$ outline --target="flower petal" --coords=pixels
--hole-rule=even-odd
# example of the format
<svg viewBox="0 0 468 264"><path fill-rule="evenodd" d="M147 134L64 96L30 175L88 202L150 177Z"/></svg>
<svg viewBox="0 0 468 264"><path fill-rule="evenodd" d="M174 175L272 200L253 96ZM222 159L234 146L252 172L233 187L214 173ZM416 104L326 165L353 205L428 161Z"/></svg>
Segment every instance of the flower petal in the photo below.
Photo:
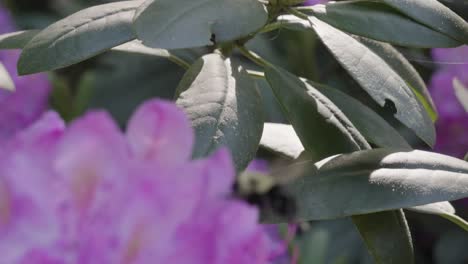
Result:
<svg viewBox="0 0 468 264"><path fill-rule="evenodd" d="M55 154L57 145L63 134L65 129L65 125L63 121L55 112L48 112L40 119L28 128L18 134L10 141L6 145L4 150L0 155L0 172L16 189L21 188L22 192L30 193L35 193L38 195L37 199L41 199L41 195L48 192L44 190L49 181L52 181L54 176L52 172L52 161Z"/></svg>
<svg viewBox="0 0 468 264"><path fill-rule="evenodd" d="M64 191L71 191L76 205L83 210L89 209L89 207L93 201L99 198L98 191L109 192L116 187L117 183L125 184L122 178L126 175L128 164L128 154L125 139L117 126L109 115L103 112L91 112L71 124L64 137L59 147L59 152L57 156L55 166L57 171L63 178L65 186Z"/></svg>
<svg viewBox="0 0 468 264"><path fill-rule="evenodd" d="M140 106L134 114L129 122L127 134L133 153L139 159L156 161L160 164L172 165L173 164L179 164L188 160L192 153L192 147L194 138L190 124L184 113L173 104L159 100L151 100Z"/></svg>
<svg viewBox="0 0 468 264"><path fill-rule="evenodd" d="M233 164L230 153L227 149L224 148L219 150L214 153L209 157L203 160L197 161L203 172L204 182L203 192L206 199L216 199L223 198L227 197L229 193L231 193L234 182L235 174Z"/></svg>
<svg viewBox="0 0 468 264"><path fill-rule="evenodd" d="M3 203L0 205L4 221L0 224L0 252L3 252L2 259L6 263L18 263L20 257L31 248L40 247L52 243L59 235L56 216L54 212L56 208L56 196L50 195L54 190L51 184L54 180L55 175L52 170L52 161L55 154L57 144L64 130L64 123L56 113L48 112L40 120L24 131L16 135L6 146L0 158L0 183L1 187L0 194Z"/></svg>

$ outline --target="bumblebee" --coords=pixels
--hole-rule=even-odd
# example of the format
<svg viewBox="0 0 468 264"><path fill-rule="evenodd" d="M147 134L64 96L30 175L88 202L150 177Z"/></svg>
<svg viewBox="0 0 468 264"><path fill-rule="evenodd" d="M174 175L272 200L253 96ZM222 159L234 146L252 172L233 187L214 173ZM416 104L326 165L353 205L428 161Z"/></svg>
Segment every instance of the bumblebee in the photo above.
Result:
<svg viewBox="0 0 468 264"><path fill-rule="evenodd" d="M295 201L292 197L288 195L282 184L272 176L256 172L251 172L247 171L240 175L233 187L235 196L244 200L253 205L259 207L263 215L270 215L272 214L284 219L291 220L293 219L296 213L296 206Z"/></svg>

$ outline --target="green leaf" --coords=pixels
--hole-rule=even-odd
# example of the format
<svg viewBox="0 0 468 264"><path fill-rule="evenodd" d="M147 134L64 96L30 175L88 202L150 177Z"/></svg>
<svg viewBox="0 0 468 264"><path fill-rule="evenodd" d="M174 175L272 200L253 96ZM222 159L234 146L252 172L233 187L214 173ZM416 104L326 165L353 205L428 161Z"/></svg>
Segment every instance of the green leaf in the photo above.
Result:
<svg viewBox="0 0 468 264"><path fill-rule="evenodd" d="M455 208L448 202L439 202L435 203L429 204L407 208L412 211L420 213L436 215L447 214L455 214Z"/></svg>
<svg viewBox="0 0 468 264"><path fill-rule="evenodd" d="M414 263L413 246L411 242L411 236L409 232L409 228L402 210L394 211L375 213L369 215L353 216L353 221L358 228L370 252L373 256L376 263L380 264L391 263Z"/></svg>
<svg viewBox="0 0 468 264"><path fill-rule="evenodd" d="M408 210L414 211L420 213L436 215L444 218L450 221L466 231L468 231L468 222L461 218L455 214L455 208L448 202L438 202L440 203L435 203L419 206L408 208Z"/></svg>
<svg viewBox="0 0 468 264"><path fill-rule="evenodd" d="M307 230L297 238L300 251L299 260L299 264L327 264L352 263L369 264L373 263L369 256L368 251L354 225L350 219L339 219L335 220L329 220L325 221L311 222L311 228Z"/></svg>
<svg viewBox="0 0 468 264"><path fill-rule="evenodd" d="M462 43L450 37L431 28L417 22L385 4L371 1L346 1L342 2L333 2L326 5L316 5L309 7L312 14L321 20L335 27L347 32L358 35L402 46L407 46L423 48L444 47L453 47L460 46Z"/></svg>
<svg viewBox="0 0 468 264"><path fill-rule="evenodd" d="M267 150L291 160L295 160L305 151L296 133L291 125L272 123L265 123L262 137L259 145ZM412 210L421 213L441 215L439 214L454 214L455 210L449 202L437 202L439 203L427 204L425 205L407 208L408 210Z"/></svg>
<svg viewBox="0 0 468 264"><path fill-rule="evenodd" d="M468 113L468 88L463 85L459 79L455 78L453 81L453 85L455 93L459 101L464 108L467 113Z"/></svg>
<svg viewBox="0 0 468 264"><path fill-rule="evenodd" d="M294 129L291 125L274 123L265 123L263 132L260 143L260 146L272 152L282 156L286 158L293 159L297 159L301 154L304 150L304 148Z"/></svg>
<svg viewBox="0 0 468 264"><path fill-rule="evenodd" d="M153 48L148 47L142 44L140 40L135 40L128 42L113 48L112 47L112 51L131 53L144 55L155 56L168 59L171 56L169 51L165 49Z"/></svg>
<svg viewBox="0 0 468 264"><path fill-rule="evenodd" d="M300 80L315 87L338 107L358 130L368 141L373 143L380 147L392 147L406 149L411 149L409 145L401 135L381 117L369 108L357 100L346 94L338 90L308 81ZM260 145L271 151L287 157L298 158L304 149L292 127L290 125L267 123L264 130Z"/></svg>
<svg viewBox="0 0 468 264"><path fill-rule="evenodd" d="M41 31L39 30L28 30L24 31L21 31L4 34L0 35L0 49L23 49L27 44L30 41Z"/></svg>
<svg viewBox="0 0 468 264"><path fill-rule="evenodd" d="M34 37L25 47L19 61L18 66L20 74L29 74L44 71L52 70L69 66L87 59L135 38L131 25L134 13L136 9L141 3L141 1L123 1L91 7L78 12L49 26Z"/></svg>
<svg viewBox="0 0 468 264"><path fill-rule="evenodd" d="M292 165L291 170L302 171L298 178L288 186L289 191L297 199L298 213L298 220L330 219L359 214L363 214L417 206L437 202L454 200L468 197L468 162L440 154L416 150L405 152L399 152L389 149L375 149L340 155L323 160L315 164L306 162L299 163Z"/></svg>
<svg viewBox="0 0 468 264"><path fill-rule="evenodd" d="M394 108L396 112L395 117L405 125L412 130L425 142L430 146L433 146L435 142L435 129L430 117L422 105L417 99L408 85L386 62L371 50L357 40L314 17L310 17L310 21L315 31L323 42L328 48L339 62L361 86L380 106Z"/></svg>
<svg viewBox="0 0 468 264"><path fill-rule="evenodd" d="M1 62L0 63L0 89L2 89L2 88L6 90L13 91L15 90L15 85L10 75L7 70Z"/></svg>
<svg viewBox="0 0 468 264"><path fill-rule="evenodd" d="M265 70L265 75L276 96L286 116L294 128L303 145L314 158L318 159L339 153L350 152L370 147L364 138L337 106L334 104L311 85L303 81L285 70L272 66L268 66Z"/></svg>
<svg viewBox="0 0 468 264"><path fill-rule="evenodd" d="M207 50L202 48L194 49L187 49L171 50L156 48L151 48L143 45L140 40L134 40L116 47L112 48L112 51L134 54L142 55L153 56L164 58L169 60L186 69L190 67L193 62L203 55L207 53Z"/></svg>
<svg viewBox="0 0 468 264"><path fill-rule="evenodd" d="M134 26L139 39L146 45L150 47L172 49L196 47L210 45L214 42L223 42L230 41L244 37L257 30L266 24L268 17L266 7L257 0L192 0L188 2L185 0L148 0L140 7L136 13Z"/></svg>
<svg viewBox="0 0 468 264"><path fill-rule="evenodd" d="M427 88L423 79L411 64L399 51L389 44L364 38L357 38L361 43L365 45L384 60L401 78L403 78L415 94L417 98L423 105L433 121L435 122L438 117L436 107Z"/></svg>
<svg viewBox="0 0 468 264"><path fill-rule="evenodd" d="M421 23L453 38L458 40L464 44L468 44L468 25L466 21L448 8L436 0L380 0L396 9L402 13Z"/></svg>
<svg viewBox="0 0 468 264"><path fill-rule="evenodd" d="M336 89L335 89L320 85L316 85L321 93L325 95L329 99L344 112L345 115L350 119L353 124L366 139L371 142L380 147L390 147L406 149L412 149L406 141L398 132L381 117L379 115L356 99Z"/></svg>
<svg viewBox="0 0 468 264"><path fill-rule="evenodd" d="M262 138L260 142L260 146L272 152L292 160L296 159L305 151L300 141L291 125L270 123L265 123ZM466 229L467 226L464 221L460 221L459 217L455 215L455 210L449 202L438 202L435 203L406 208L409 210L421 213L437 215L446 218L463 228Z"/></svg>
<svg viewBox="0 0 468 264"><path fill-rule="evenodd" d="M284 28L292 30L301 31L308 31L312 29L312 26L309 21L299 18L294 15L286 14L287 15L282 15L278 16L277 21L282 29L283 28Z"/></svg>
<svg viewBox="0 0 468 264"><path fill-rule="evenodd" d="M308 153L315 159L321 158L336 153L348 152L361 149L370 149L370 147L363 137L337 106L334 105L328 98L323 95L310 84L283 70L272 66L267 66L265 71L265 75L282 107L286 115L293 126ZM378 248L371 248L372 252L376 257L388 248L394 247L395 242L401 245L411 244L410 240L407 236L404 242L392 240L387 241L386 248L379 244L374 246ZM304 206L301 196L315 191L307 186L303 186L302 193L293 189L291 192L298 203L300 211ZM361 230L365 238L373 243L375 239L366 232L371 232L367 226L361 223L357 223L357 228ZM295 156L299 149L297 144L292 150L287 149L287 152L293 152ZM409 230L400 228L394 232L408 234ZM374 215L364 215L362 219L373 219ZM413 248L404 249L404 256L406 256L408 251L411 252ZM300 220L309 220L302 215L298 215ZM278 149L282 145L275 145L272 147ZM315 208L315 204L312 203L307 205ZM397 212L389 212L389 214L397 214ZM327 207L324 202L322 206ZM395 248L396 251L401 248ZM288 138L293 141L292 137Z"/></svg>
<svg viewBox="0 0 468 264"><path fill-rule="evenodd" d="M193 64L184 76L177 89L178 97L176 102L188 115L196 132L196 141L194 149L194 158L205 157L221 146L227 146L231 151L237 170L242 171L255 156L262 133L264 120L261 97L255 83L238 63L217 53L204 56Z"/></svg>
<svg viewBox="0 0 468 264"><path fill-rule="evenodd" d="M445 218L455 224L461 228L465 231L468 232L468 222L462 218L454 214L452 214L442 213L438 215L444 218Z"/></svg>

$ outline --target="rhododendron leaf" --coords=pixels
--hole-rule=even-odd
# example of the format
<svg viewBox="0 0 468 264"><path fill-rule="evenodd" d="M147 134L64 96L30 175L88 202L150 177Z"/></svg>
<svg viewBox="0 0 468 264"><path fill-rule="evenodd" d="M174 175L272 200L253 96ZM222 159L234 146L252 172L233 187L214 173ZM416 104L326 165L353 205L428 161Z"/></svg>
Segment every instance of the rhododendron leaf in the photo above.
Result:
<svg viewBox="0 0 468 264"><path fill-rule="evenodd" d="M136 1L125 1L99 5L82 10L70 16L51 25L39 33L25 46L18 63L18 69L20 74L29 74L43 71L47 71L65 67L80 62L121 44L129 41L135 38L131 25L134 13L137 7L141 4L140 0Z"/></svg>
<svg viewBox="0 0 468 264"><path fill-rule="evenodd" d="M468 23L461 17L438 1L436 0L407 0L403 1L399 0L380 0L396 9L402 13L405 14L413 19L455 39L456 39L465 44L468 44Z"/></svg>
<svg viewBox="0 0 468 264"><path fill-rule="evenodd" d="M308 220L317 219L327 219L417 206L425 204L458 199L468 197L468 162L440 154L416 150L404 152L400 152L390 149L375 149L334 156L314 164L303 162L291 166L299 166L303 174L287 187L297 200L298 210L298 219Z"/></svg>
<svg viewBox="0 0 468 264"><path fill-rule="evenodd" d="M389 44L360 37L358 40L369 48L386 62L400 77L404 79L415 94L417 98L423 105L433 121L436 121L438 117L437 109L426 86L424 81L417 71L405 57L395 48Z"/></svg>
<svg viewBox="0 0 468 264"><path fill-rule="evenodd" d="M278 16L277 20L280 24L281 27L284 28L292 30L303 31L308 31L311 29L311 25L308 21L298 17L294 15L287 14L285 15Z"/></svg>
<svg viewBox="0 0 468 264"><path fill-rule="evenodd" d="M431 119L427 112L404 80L381 58L370 49L349 35L325 23L314 17L310 17L313 28L323 42L339 62L361 86L380 106L393 108L395 117L405 125L412 130L426 143L430 146L433 146L435 141L435 129Z"/></svg>
<svg viewBox="0 0 468 264"><path fill-rule="evenodd" d="M420 213L437 215L446 214L455 214L455 209L451 204L450 202L438 202L436 203L428 204L409 208L409 210Z"/></svg>
<svg viewBox="0 0 468 264"><path fill-rule="evenodd" d="M352 219L355 225L359 227L358 229L364 241L368 247L370 252L374 258L375 262L379 264L402 263L414 263L414 256L411 236L404 212L401 210L396 211L389 211L363 215L353 216Z"/></svg>
<svg viewBox="0 0 468 264"><path fill-rule="evenodd" d="M177 90L178 96L176 104L185 110L192 122L196 135L196 141L194 149L194 157L198 158L206 156L222 146L226 146L231 150L237 171L242 171L255 156L262 133L264 120L261 98L257 86L244 69L235 61L224 57L220 54L215 53L204 56L195 62L190 68L181 81Z"/></svg>
<svg viewBox="0 0 468 264"><path fill-rule="evenodd" d="M134 40L127 43L118 46L111 49L111 51L137 55L145 55L159 57L169 60L181 67L187 69L197 60L202 56L206 54L211 53L212 50L208 47L204 47L184 49L169 50L167 49L153 48L143 45L140 40Z"/></svg>
<svg viewBox="0 0 468 264"><path fill-rule="evenodd" d="M330 3L326 5L318 5L310 7L310 11L319 19L335 27L347 32L358 35L402 46L406 46L426 48L439 47L453 47L460 46L462 43L454 39L423 24L417 22L385 4L371 1L347 1L341 2Z"/></svg>
<svg viewBox="0 0 468 264"><path fill-rule="evenodd" d="M344 152L350 152L370 147L364 138L337 106L333 103L310 84L304 81L290 73L278 67L270 66L266 68L265 75L272 89L281 105L286 116L291 123L305 148L311 155L317 159Z"/></svg>
<svg viewBox="0 0 468 264"><path fill-rule="evenodd" d="M39 30L27 30L25 31L21 31L4 34L0 35L0 49L21 49L25 47L29 41L30 41L41 31Z"/></svg>
<svg viewBox="0 0 468 264"><path fill-rule="evenodd" d="M389 147L409 149L411 148L404 138L390 125L381 117L379 115L356 99L338 90L317 84L319 91L329 98L334 104L338 106L351 121L353 124L368 141L380 147Z"/></svg>
<svg viewBox="0 0 468 264"><path fill-rule="evenodd" d="M1 88L12 91L15 90L15 85L10 75L7 70L1 62L0 63L0 88Z"/></svg>
<svg viewBox="0 0 468 264"><path fill-rule="evenodd" d="M428 204L429 208L425 208L425 206L422 206L424 210L414 210L414 208L412 208L412 210L417 212L437 215L446 219L460 227L462 229L468 232L468 222L464 219L455 214L456 213L439 212L440 210L434 208L433 210Z"/></svg>
<svg viewBox="0 0 468 264"><path fill-rule="evenodd" d="M304 148L294 129L291 125L274 123L265 123L263 132L262 137L260 142L260 146L272 152L287 158L291 159L295 159L299 157L304 150Z"/></svg>
<svg viewBox="0 0 468 264"><path fill-rule="evenodd" d="M419 213L421 213L437 215L441 217L445 218L458 226L466 231L468 231L468 222L461 218L455 214L455 210L452 205L448 202L441 202L437 203L434 203L410 208L408 209Z"/></svg>
<svg viewBox="0 0 468 264"><path fill-rule="evenodd" d="M209 45L218 42L224 42L234 40L246 36L259 29L267 22L268 16L265 6L257 0L192 0L188 2L185 0L148 0L140 7L136 13L134 26L139 39L141 39L145 45L157 48L163 48L172 49L196 47Z"/></svg>
<svg viewBox="0 0 468 264"><path fill-rule="evenodd" d="M156 48L151 48L146 46L142 44L140 40L134 40L118 46L113 48L112 47L112 51L122 52L126 53L143 55L154 56L164 58L169 60L184 68L189 68L191 63L192 63L207 51L203 49L185 49L171 50Z"/></svg>
<svg viewBox="0 0 468 264"><path fill-rule="evenodd" d="M459 101L464 108L467 113L468 113L468 87L464 86L461 82L461 81L455 78L453 81L453 85L455 92L456 95Z"/></svg>
<svg viewBox="0 0 468 264"><path fill-rule="evenodd" d="M371 148L364 138L337 106L312 85L281 69L273 66L266 67L265 75L285 113L298 135L307 151L307 156L317 160L333 154ZM393 260L398 260L412 253L411 243L408 229L400 226L393 220L399 212L387 212L395 217L387 219L388 225L395 227L393 232L399 239L388 239L383 243L371 245L370 249L376 260L384 258L383 252L390 248L395 249L391 252L394 256ZM381 230L367 226L365 223L360 222L355 224L365 239L373 243ZM303 206L301 194L315 191L303 185L302 193L291 190L299 206ZM360 217L371 223L375 216L371 214ZM298 218L304 220L309 220L299 213ZM316 207L313 202L309 206ZM404 215L399 217L404 219Z"/></svg>
<svg viewBox="0 0 468 264"><path fill-rule="evenodd" d="M381 147L389 147L410 148L407 142L399 135L397 131L378 115L370 109L355 99L335 89L326 87L321 85L315 84L319 91L326 96L336 105L341 109L363 136L373 143ZM263 148L288 158L296 159L305 150L292 126L285 124L265 123L265 126L260 144Z"/></svg>
<svg viewBox="0 0 468 264"><path fill-rule="evenodd" d="M264 129L260 145L262 147L285 158L293 160L299 157L304 151L303 147L292 126L291 125L270 123L265 123ZM406 209L421 213L438 215L446 218L457 224L459 223L452 220L458 218L455 214L455 210L449 202L440 202L436 203L428 204L425 205L407 208Z"/></svg>
<svg viewBox="0 0 468 264"><path fill-rule="evenodd" d="M168 58L170 57L170 53L167 49L152 48L145 46L139 40L135 40L123 44L113 48L111 49L114 51L133 53L145 55L158 56L156 57Z"/></svg>

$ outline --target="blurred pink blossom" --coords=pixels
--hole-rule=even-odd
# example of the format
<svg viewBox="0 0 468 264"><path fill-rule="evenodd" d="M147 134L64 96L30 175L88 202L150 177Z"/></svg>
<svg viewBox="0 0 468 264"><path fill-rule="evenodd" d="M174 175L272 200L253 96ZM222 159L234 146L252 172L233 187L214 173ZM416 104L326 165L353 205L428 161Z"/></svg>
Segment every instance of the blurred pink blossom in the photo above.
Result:
<svg viewBox="0 0 468 264"><path fill-rule="evenodd" d="M302 4L305 5L312 5L319 4L323 4L329 1L327 0L307 0Z"/></svg>
<svg viewBox="0 0 468 264"><path fill-rule="evenodd" d="M24 128L39 118L47 107L48 96L51 88L49 83L45 74L38 74L20 77L17 73L16 66L20 52L16 50L0 51L0 60L10 74L16 87L16 92L10 92L0 88L0 144L5 140L10 137L16 132ZM15 30L10 16L8 12L0 6L0 34L11 32Z"/></svg>
<svg viewBox="0 0 468 264"><path fill-rule="evenodd" d="M439 113L439 119L436 124L437 134L437 139L435 151L461 158L468 152L468 119L468 115L461 104L456 97L453 88L453 79L457 78L466 86L468 86L468 46L462 46L462 47L450 49L433 49L432 54L436 63L439 63L440 67L433 75L430 81L429 86L430 91Z"/></svg>
<svg viewBox="0 0 468 264"><path fill-rule="evenodd" d="M250 205L230 197L234 176L234 171L230 156L226 150L219 150L208 158L194 161L190 160L194 138L190 124L183 113L173 104L153 99L139 107L129 122L126 134L122 133L106 112L91 112L74 121L67 129L56 113L49 112L27 129L15 135L0 152L0 250L3 263L59 264L78 263L135 263L254 264L267 263L273 243L258 222L258 210Z"/></svg>

